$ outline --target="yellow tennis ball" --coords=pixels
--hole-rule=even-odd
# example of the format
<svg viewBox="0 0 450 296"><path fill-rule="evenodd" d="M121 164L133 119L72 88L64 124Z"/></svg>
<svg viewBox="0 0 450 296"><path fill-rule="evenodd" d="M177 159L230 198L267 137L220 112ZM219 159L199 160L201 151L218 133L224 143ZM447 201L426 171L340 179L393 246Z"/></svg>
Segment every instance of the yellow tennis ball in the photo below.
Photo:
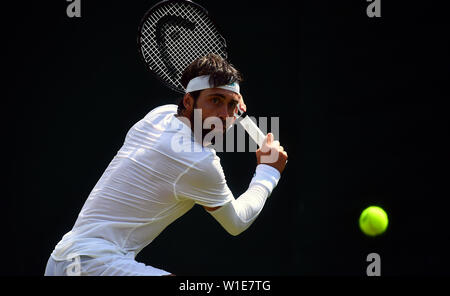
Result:
<svg viewBox="0 0 450 296"><path fill-rule="evenodd" d="M363 211L360 216L359 221L359 226L363 233L369 236L375 236L379 235L384 232L387 228L388 224L388 217L385 211L381 208L377 206L370 206Z"/></svg>

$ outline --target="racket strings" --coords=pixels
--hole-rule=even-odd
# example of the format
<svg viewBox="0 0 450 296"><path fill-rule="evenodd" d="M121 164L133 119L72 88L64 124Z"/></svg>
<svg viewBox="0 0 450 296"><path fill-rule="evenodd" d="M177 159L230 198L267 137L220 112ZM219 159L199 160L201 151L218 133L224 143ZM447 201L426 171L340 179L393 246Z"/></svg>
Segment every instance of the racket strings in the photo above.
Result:
<svg viewBox="0 0 450 296"><path fill-rule="evenodd" d="M227 58L224 40L212 22L204 12L196 7L191 6L184 3L175 2L162 6L148 15L141 29L141 51L148 66L161 78L174 89L180 92L184 92L184 88L181 84L180 79L183 71L192 61L201 56L211 53L217 54ZM158 41L157 34L162 34L163 38ZM194 29L186 24L195 24ZM166 18L170 16L173 18Z"/></svg>
<svg viewBox="0 0 450 296"><path fill-rule="evenodd" d="M192 10L183 9L179 11L183 19L189 19L193 15L188 13L192 12L194 13L193 17L197 20L202 21L199 25L204 29L203 36L198 33L200 33L199 29L192 32L187 32L183 27L173 27L168 29L185 31L180 36L187 36L188 38L182 39L179 45L187 47L191 52L184 50L179 51L175 45L177 44L172 43L172 48L168 48L168 50L173 50L170 53L175 55L173 61L181 61L183 57L189 57L189 54L194 54L195 55L202 54L202 48L209 48L214 47L215 44L222 41L218 37L218 33L214 30L214 26L209 21L206 17L206 23L204 16L200 15L198 11ZM177 10L169 8L168 12L176 15ZM182 54L181 60L175 58L177 54ZM208 42L210 38L203 38L205 37L215 37L212 42ZM194 34L193 38L189 38L188 33ZM158 13L158 15L160 18L165 14ZM201 41L207 41L207 43L203 42ZM201 43L197 42L200 41Z"/></svg>

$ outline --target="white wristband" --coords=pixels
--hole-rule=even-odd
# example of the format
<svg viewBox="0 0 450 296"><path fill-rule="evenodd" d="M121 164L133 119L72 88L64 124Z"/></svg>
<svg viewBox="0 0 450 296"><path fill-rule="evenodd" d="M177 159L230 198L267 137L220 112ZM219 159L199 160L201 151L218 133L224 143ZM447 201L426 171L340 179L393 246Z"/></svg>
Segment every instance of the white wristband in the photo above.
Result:
<svg viewBox="0 0 450 296"><path fill-rule="evenodd" d="M258 184L263 186L268 190L269 194L270 195L273 190L277 185L281 175L279 171L273 167L265 164L259 164L256 168L255 174L250 183L250 186L254 184Z"/></svg>

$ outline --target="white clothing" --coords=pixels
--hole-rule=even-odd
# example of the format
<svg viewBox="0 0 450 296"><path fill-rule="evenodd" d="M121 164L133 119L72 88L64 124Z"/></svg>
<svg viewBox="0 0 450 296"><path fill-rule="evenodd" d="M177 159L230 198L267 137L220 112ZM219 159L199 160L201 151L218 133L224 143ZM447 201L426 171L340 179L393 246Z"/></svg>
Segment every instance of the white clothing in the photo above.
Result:
<svg viewBox="0 0 450 296"><path fill-rule="evenodd" d="M131 256L112 255L111 255L94 258L87 256L83 256L72 258L71 260L57 261L50 257L46 266L45 276L159 276L170 275L169 272L135 261Z"/></svg>
<svg viewBox="0 0 450 296"><path fill-rule="evenodd" d="M249 187L245 193L223 206L219 209L208 212L232 235L238 235L247 229L254 221L258 216L262 209L269 195L277 184L280 177L280 174L278 170L268 165L261 164L256 167L255 175L250 183Z"/></svg>
<svg viewBox="0 0 450 296"><path fill-rule="evenodd" d="M111 162L89 195L71 231L65 234L51 254L52 259L56 261L71 260L80 256L87 256L95 258L118 255L133 259L143 248L154 240L166 227L193 207L195 203L209 207L222 206L233 201L234 197L227 185L219 159L213 148L203 147L194 141L191 129L176 117L177 105L164 105L153 110L131 128L127 134L123 145ZM255 183L267 188L266 197L269 195L279 178L279 172L274 184L273 180L265 181L257 174L253 179ZM180 139L189 139L180 143Z"/></svg>

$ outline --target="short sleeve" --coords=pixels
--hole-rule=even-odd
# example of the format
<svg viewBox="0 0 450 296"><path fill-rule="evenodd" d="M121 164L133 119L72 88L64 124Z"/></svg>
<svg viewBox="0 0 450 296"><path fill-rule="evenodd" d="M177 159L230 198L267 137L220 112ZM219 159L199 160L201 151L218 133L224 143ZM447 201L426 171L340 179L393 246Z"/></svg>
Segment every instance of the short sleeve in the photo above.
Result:
<svg viewBox="0 0 450 296"><path fill-rule="evenodd" d="M180 200L185 199L190 199L203 206L212 207L221 206L235 199L227 185L224 173L219 158L214 154L208 154L206 157L198 161L186 169L186 171L180 175L174 186L174 193L176 198Z"/></svg>

